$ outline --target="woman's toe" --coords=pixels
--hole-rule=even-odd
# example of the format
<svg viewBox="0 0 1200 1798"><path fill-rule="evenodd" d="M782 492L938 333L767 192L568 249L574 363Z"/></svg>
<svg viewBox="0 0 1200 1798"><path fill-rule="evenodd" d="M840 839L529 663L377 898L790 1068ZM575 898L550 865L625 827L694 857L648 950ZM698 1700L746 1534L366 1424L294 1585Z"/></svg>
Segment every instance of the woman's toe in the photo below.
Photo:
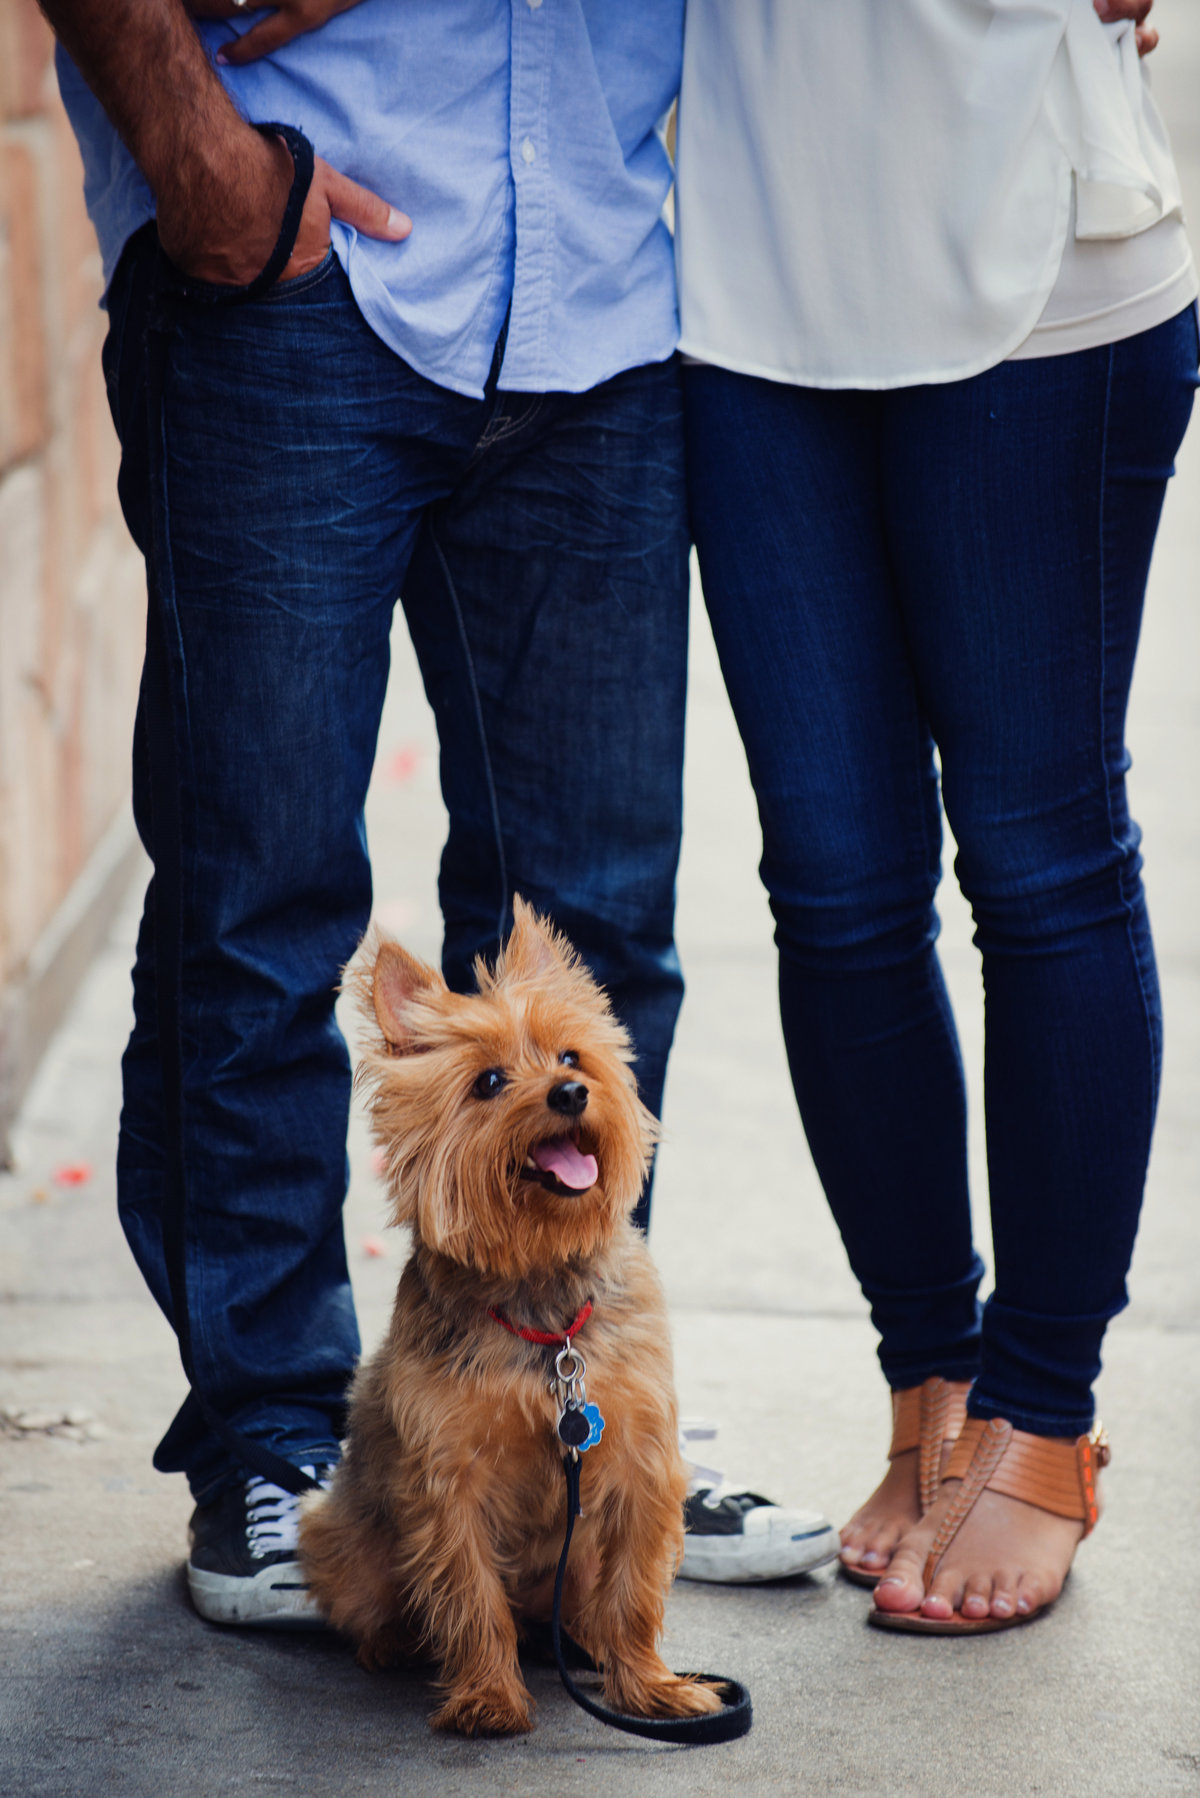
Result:
<svg viewBox="0 0 1200 1798"><path fill-rule="evenodd" d="M991 1584L990 1613L995 1618L1006 1619L1017 1613L1017 1596L1018 1576L1009 1571L1001 1570L994 1575Z"/></svg>
<svg viewBox="0 0 1200 1798"><path fill-rule="evenodd" d="M935 1576L920 1607L923 1614L932 1619L942 1620L954 1615L962 1603L965 1589L962 1577L947 1570L940 1570Z"/></svg>
<svg viewBox="0 0 1200 1798"><path fill-rule="evenodd" d="M915 1562L914 1557L902 1550L893 1555L887 1573L875 1586L875 1600L877 1607L885 1611L914 1612L921 1606L924 1593L920 1564Z"/></svg>
<svg viewBox="0 0 1200 1798"><path fill-rule="evenodd" d="M1049 1601L1043 1580L1036 1574L1022 1574L1015 1585L1015 1596L1014 1603L1017 1614L1025 1616L1032 1615Z"/></svg>
<svg viewBox="0 0 1200 1798"><path fill-rule="evenodd" d="M973 1575L966 1581L961 1606L961 1612L963 1616L977 1619L986 1617L992 1609L994 1596L994 1584L993 1579L978 1575Z"/></svg>
<svg viewBox="0 0 1200 1798"><path fill-rule="evenodd" d="M923 1594L919 1581L908 1580L894 1575L888 1575L877 1583L874 1589L874 1601L877 1609L893 1612L913 1612L920 1607Z"/></svg>

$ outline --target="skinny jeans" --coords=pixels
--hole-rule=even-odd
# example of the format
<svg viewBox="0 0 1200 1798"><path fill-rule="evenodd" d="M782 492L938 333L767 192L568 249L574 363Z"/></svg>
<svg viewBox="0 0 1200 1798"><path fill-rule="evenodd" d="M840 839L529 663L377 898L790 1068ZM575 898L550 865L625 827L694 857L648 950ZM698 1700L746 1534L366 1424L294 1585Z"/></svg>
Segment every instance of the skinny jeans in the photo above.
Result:
<svg viewBox="0 0 1200 1798"><path fill-rule="evenodd" d="M1070 1437L1090 1428L1105 1325L1124 1305L1161 1073L1162 1019L1136 826L1126 800L1126 712L1154 534L1196 388L1197 324L1192 310L1129 340L1058 358L1004 363L968 380L882 392L810 390L698 365L684 369L690 505L708 611L759 804L763 875L775 922L782 1021L793 1084L813 1158L879 1335L882 1370L894 1389L937 1375L975 1381L969 1410L1042 1435ZM985 1108L995 1288L981 1312L968 1197L964 1084L955 1027L936 953L942 802L957 844L955 872L972 910L985 992Z"/></svg>

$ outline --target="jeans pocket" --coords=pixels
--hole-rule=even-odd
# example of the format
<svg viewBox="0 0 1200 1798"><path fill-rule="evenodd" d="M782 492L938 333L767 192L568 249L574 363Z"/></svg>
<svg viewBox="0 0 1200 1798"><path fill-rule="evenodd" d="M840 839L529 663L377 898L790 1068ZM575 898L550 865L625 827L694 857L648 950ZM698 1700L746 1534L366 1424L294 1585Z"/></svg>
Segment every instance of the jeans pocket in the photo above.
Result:
<svg viewBox="0 0 1200 1798"><path fill-rule="evenodd" d="M152 288L158 253L156 235L152 221L134 233L124 247L104 297L108 326L101 354L101 361L110 411L119 440L124 438L124 395L129 385L131 367L140 361L145 330L147 301Z"/></svg>
<svg viewBox="0 0 1200 1798"><path fill-rule="evenodd" d="M316 266L293 278L279 281L265 292L251 297L248 283L245 287L211 282L185 274L163 255L162 290L177 297L205 306L275 305L286 302L310 290L328 277L337 261L331 244L322 259Z"/></svg>

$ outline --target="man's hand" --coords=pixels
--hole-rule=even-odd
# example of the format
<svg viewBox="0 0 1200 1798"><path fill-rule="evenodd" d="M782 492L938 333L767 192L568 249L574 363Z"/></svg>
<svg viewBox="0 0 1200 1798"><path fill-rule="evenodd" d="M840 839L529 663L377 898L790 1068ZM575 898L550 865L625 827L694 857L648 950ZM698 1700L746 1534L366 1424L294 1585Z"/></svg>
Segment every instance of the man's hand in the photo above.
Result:
<svg viewBox="0 0 1200 1798"><path fill-rule="evenodd" d="M215 73L180 0L41 0L42 8L144 174L155 197L159 236L166 254L187 274L220 284L246 285L264 269L277 240L292 179L291 155L281 141L264 137L240 116ZM285 278L301 274L321 261L328 249L330 217L337 216L368 236L399 242L411 232L411 220L319 159Z"/></svg>
<svg viewBox="0 0 1200 1798"><path fill-rule="evenodd" d="M1111 23L1132 18L1136 23L1136 40L1139 56L1146 56L1158 46L1159 35L1157 30L1144 24L1152 8L1153 0L1093 0L1094 8L1103 23Z"/></svg>
<svg viewBox="0 0 1200 1798"><path fill-rule="evenodd" d="M217 62L240 66L269 54L298 36L318 28L330 18L358 4L360 0L273 0L273 4L248 31L223 46L217 53ZM192 17L210 20L240 17L249 11L264 11L251 0L244 0L240 6L237 0L183 0Z"/></svg>
<svg viewBox="0 0 1200 1798"><path fill-rule="evenodd" d="M402 241L412 230L412 220L369 190L345 176L317 156L312 182L303 211L295 245L281 279L286 280L299 276L322 261L330 248L330 221L336 218L366 236L391 241Z"/></svg>
<svg viewBox="0 0 1200 1798"><path fill-rule="evenodd" d="M157 195L158 236L166 254L186 274L205 281L240 286L251 282L265 265L275 245L291 180L292 158L280 139L271 142L247 128L257 145L273 165L268 175L240 167L234 180L207 188L204 205L198 207L194 189L186 180ZM317 156L295 243L281 280L293 279L321 263L330 248L330 219L338 218L366 236L400 242L411 233L412 220Z"/></svg>

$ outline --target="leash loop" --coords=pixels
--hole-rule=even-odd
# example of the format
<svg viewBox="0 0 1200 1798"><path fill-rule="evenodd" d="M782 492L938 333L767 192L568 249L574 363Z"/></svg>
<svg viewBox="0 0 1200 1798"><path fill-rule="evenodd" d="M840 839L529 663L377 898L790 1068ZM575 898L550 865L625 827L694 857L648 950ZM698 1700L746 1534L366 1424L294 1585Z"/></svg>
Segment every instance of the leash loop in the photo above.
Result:
<svg viewBox="0 0 1200 1798"><path fill-rule="evenodd" d="M656 1741L684 1745L709 1745L735 1740L749 1733L752 1722L752 1708L749 1690L739 1682L717 1675L685 1676L709 1679L720 1688L724 1708L712 1715L673 1718L641 1718L612 1710L596 1702L576 1684L567 1666L562 1641L561 1604L575 1518L581 1513L579 1455L569 1452L563 1459L567 1497L566 1531L554 1585L551 1626L553 1652L561 1681L576 1704L599 1721L624 1732Z"/></svg>

